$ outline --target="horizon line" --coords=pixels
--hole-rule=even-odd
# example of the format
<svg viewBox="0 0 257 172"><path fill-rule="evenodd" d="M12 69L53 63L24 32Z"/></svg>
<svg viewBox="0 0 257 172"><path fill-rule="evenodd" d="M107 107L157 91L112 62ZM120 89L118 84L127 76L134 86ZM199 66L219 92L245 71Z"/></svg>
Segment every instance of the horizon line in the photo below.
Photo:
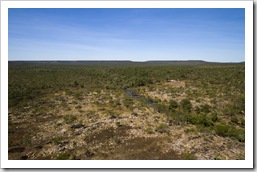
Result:
<svg viewBox="0 0 257 172"><path fill-rule="evenodd" d="M218 61L214 61L196 60L8 60L8 62L134 62L139 63L156 62L197 62L214 63L245 63L245 61L233 61L235 62L230 61L224 62Z"/></svg>

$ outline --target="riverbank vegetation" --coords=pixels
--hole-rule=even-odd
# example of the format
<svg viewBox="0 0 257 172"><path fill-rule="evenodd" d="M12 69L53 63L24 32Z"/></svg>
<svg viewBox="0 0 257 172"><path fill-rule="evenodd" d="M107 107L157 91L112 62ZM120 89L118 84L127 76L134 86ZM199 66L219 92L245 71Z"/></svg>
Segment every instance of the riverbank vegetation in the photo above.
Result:
<svg viewBox="0 0 257 172"><path fill-rule="evenodd" d="M8 127L9 159L244 159L245 125L245 67L244 63L233 64L188 62L183 63L165 63L155 62L143 63L121 62L9 62L8 71L8 116L9 122Z"/></svg>

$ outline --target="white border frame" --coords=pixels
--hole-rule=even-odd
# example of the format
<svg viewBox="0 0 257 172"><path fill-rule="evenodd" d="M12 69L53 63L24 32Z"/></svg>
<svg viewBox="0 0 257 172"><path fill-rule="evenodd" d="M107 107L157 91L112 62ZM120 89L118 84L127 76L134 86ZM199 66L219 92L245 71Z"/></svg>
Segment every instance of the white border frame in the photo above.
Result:
<svg viewBox="0 0 257 172"><path fill-rule="evenodd" d="M1 4L1 84L2 82L1 89L1 168L253 168L253 1L8 1L2 1ZM25 161L15 160L8 160L8 89L8 8L245 8L245 89L245 101L245 127L246 135L245 148L245 160L222 160L218 161L210 160L198 160L194 161L190 160L157 160L159 161L153 160L125 160L121 161L113 160L86 160L80 161L68 160L64 161L58 160L29 160Z"/></svg>

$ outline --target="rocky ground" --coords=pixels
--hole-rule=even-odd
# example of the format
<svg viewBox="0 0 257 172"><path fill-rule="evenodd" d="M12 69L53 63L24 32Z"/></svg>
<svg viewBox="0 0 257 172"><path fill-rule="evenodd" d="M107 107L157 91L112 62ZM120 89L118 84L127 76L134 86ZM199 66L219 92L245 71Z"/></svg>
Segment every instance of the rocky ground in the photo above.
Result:
<svg viewBox="0 0 257 172"><path fill-rule="evenodd" d="M227 137L221 137L212 132L201 131L193 125L175 125L167 121L167 117L164 114L156 112L150 104L144 104L139 100L129 98L125 92L118 92L107 90L103 90L100 92L87 92L82 90L79 95L73 95L68 92L57 92L53 95L47 95L39 100L27 103L24 107L17 109L9 109L9 134L8 138L9 146L9 159L90 159L94 160L99 159L133 159L137 160L142 159L199 159L203 160L226 159L244 159L244 143L238 141ZM148 93L147 96L163 99L172 99L173 94L164 94L155 90ZM177 98L178 102L185 93L182 93ZM125 101L127 98L131 104L127 105Z"/></svg>

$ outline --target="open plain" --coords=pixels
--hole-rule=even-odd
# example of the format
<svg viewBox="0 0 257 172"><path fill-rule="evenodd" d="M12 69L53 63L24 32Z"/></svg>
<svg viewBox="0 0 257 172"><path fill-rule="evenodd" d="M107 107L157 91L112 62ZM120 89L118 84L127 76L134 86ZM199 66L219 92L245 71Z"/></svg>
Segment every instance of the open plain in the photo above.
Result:
<svg viewBox="0 0 257 172"><path fill-rule="evenodd" d="M57 61L45 62L9 62L8 81L8 145L9 159L33 159L42 160L46 159L99 160L118 160L122 159L129 160L169 160L173 159L208 160L245 159L245 125L245 96L245 63L211 63L200 61L139 62L123 61L83 61L73 62Z"/></svg>

